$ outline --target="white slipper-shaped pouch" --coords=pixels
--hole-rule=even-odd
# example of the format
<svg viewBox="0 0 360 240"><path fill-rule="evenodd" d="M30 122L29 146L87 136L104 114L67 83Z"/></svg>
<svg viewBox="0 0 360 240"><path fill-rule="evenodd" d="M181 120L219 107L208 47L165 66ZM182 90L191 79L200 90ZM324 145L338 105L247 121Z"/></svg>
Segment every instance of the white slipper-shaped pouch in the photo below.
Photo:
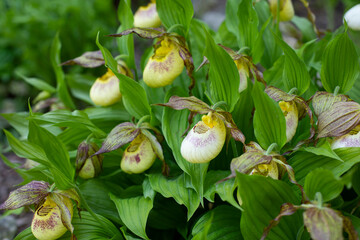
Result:
<svg viewBox="0 0 360 240"><path fill-rule="evenodd" d="M226 136L226 129L224 124L222 120L215 115L210 112L209 114L202 117L202 121L199 121L189 132L183 141L181 145L181 153L184 159L192 163L205 163L210 161L216 157L221 151L225 142Z"/></svg>
<svg viewBox="0 0 360 240"><path fill-rule="evenodd" d="M134 27L149 28L155 28L160 26L161 25L161 21L158 15L156 8L156 3L150 3L146 6L142 6L135 12L134 17Z"/></svg>

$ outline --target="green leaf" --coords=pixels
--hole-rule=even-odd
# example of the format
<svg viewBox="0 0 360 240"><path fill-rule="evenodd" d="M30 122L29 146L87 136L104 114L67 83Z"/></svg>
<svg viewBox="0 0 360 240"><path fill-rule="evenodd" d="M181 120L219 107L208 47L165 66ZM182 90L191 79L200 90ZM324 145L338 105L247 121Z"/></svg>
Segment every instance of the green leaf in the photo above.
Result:
<svg viewBox="0 0 360 240"><path fill-rule="evenodd" d="M291 203L298 204L300 201L296 196L291 187L284 182L267 177L252 175L247 175L238 173L236 177L237 181L239 194L243 202L241 206L244 210L241 219L240 227L244 239L260 239L263 233L264 228L269 225L270 221L276 217L279 214L282 204L287 203ZM299 213L295 213L294 215L285 217L277 226L270 231L267 239L296 239L296 235L299 229L302 225L302 220Z"/></svg>
<svg viewBox="0 0 360 240"><path fill-rule="evenodd" d="M168 30L175 25L181 25L184 29L185 36L187 34L189 27L190 23L194 13L193 6L191 0L174 0L170 1L166 0L157 0L156 5L157 11L162 23L165 27Z"/></svg>
<svg viewBox="0 0 360 240"><path fill-rule="evenodd" d="M24 121L25 118L29 116L29 113L27 112L18 112L16 113L4 113L0 114L3 118L7 120L10 125L23 137L27 137L28 133L28 121Z"/></svg>
<svg viewBox="0 0 360 240"><path fill-rule="evenodd" d="M279 106L279 104L269 97L261 88L260 83L256 82L254 85L252 95L255 106L254 121L253 120L254 127L254 131L256 138L263 149L267 149L272 143L277 143L279 149L282 148L286 141L286 123L285 118Z"/></svg>
<svg viewBox="0 0 360 240"><path fill-rule="evenodd" d="M112 194L110 194L110 198L115 204L122 222L134 233L142 238L149 239L146 234L145 227L146 229L146 224L149 213L153 206L153 201L152 199L141 196L129 198L124 198L126 199L119 198Z"/></svg>
<svg viewBox="0 0 360 240"><path fill-rule="evenodd" d="M308 19L303 17L299 17L295 15L291 20L291 22L295 24L297 28L301 31L302 35L302 42L307 42L316 38L317 36L314 30L314 28L312 24Z"/></svg>
<svg viewBox="0 0 360 240"><path fill-rule="evenodd" d="M360 69L359 64L358 55L355 48L354 44L348 36L347 32L340 34L330 41L325 50L322 57L321 80L324 87L326 91L331 93L335 91L336 86L340 86L339 93L345 93L349 91L352 87L359 74Z"/></svg>
<svg viewBox="0 0 360 240"><path fill-rule="evenodd" d="M71 187L71 182L73 181L75 170L70 161L69 155L67 150L62 142L55 136L51 133L45 129L39 126L35 122L31 121L29 123L29 132L28 141L33 144L35 144L42 148L45 153L47 158L54 168L55 169L51 169L53 174L60 175L54 179L58 188L61 189L67 189Z"/></svg>
<svg viewBox="0 0 360 240"><path fill-rule="evenodd" d="M292 158L288 161L294 169L295 174L297 180L299 184L303 184L306 176L311 171L317 168L321 168L331 170L335 177L339 177L350 169L354 165L360 161L360 148L350 147L352 148L345 148L335 149L335 153L344 161L342 162L336 159L324 156L318 155L313 154L308 152L298 152L294 154Z"/></svg>
<svg viewBox="0 0 360 240"><path fill-rule="evenodd" d="M329 142L327 141L322 142L324 143L320 143L315 147L309 147L303 148L303 150L314 154L319 155L325 156L336 159L342 162L344 161L331 149L331 146Z"/></svg>
<svg viewBox="0 0 360 240"><path fill-rule="evenodd" d="M181 136L187 128L189 111L185 110L178 111L170 108L165 108L163 113L162 124L162 130L167 143L171 149L176 161L176 162L183 171L190 176L191 180L191 185L199 195L199 199L203 199L203 186L207 170L209 163L199 164L194 164L187 161L183 158L180 152L181 143L183 139ZM181 96L187 95L182 89L178 88L171 88L167 93L165 99L166 103L172 95Z"/></svg>
<svg viewBox="0 0 360 240"><path fill-rule="evenodd" d="M87 203L94 212L103 216L113 221L121 224L122 223L118 214L116 207L114 203L109 196L109 192L115 194L119 193L122 189L117 185L113 183L104 180L96 179L91 179L86 181L82 184L79 187Z"/></svg>
<svg viewBox="0 0 360 240"><path fill-rule="evenodd" d="M117 64L108 49L102 46L99 41L99 33L97 36L96 42L104 57L106 66L110 68L120 81L120 91L122 95L122 99L125 107L128 112L133 116L138 119L142 117L147 115L151 115L151 109L147 99L146 93L143 87L138 83L132 79L124 75L117 72Z"/></svg>
<svg viewBox="0 0 360 240"><path fill-rule="evenodd" d="M117 32L121 32L125 30L133 27L133 20L134 22L133 14L131 8L131 0L122 0L119 2L118 11L118 18L121 24ZM132 68L136 69L134 54L134 45L133 36L131 35L126 35L128 36L124 36L121 38L117 38L118 47L120 53L126 55L127 57L127 62L129 67Z"/></svg>
<svg viewBox="0 0 360 240"><path fill-rule="evenodd" d="M326 169L315 169L306 176L305 180L304 189L306 193L310 200L315 200L315 193L320 192L325 203L335 198L342 192L344 185L339 179L335 178L334 174L330 170Z"/></svg>
<svg viewBox="0 0 360 240"><path fill-rule="evenodd" d="M183 174L178 177L174 179L166 179L163 175L159 174L149 174L149 178L151 186L154 190L162 195L167 198L171 197L175 199L178 204L187 206L188 212L188 221L194 213L198 207L200 203L200 199L197 193L191 188L187 187L188 183L186 180L186 176L187 175Z"/></svg>
<svg viewBox="0 0 360 240"><path fill-rule="evenodd" d="M71 109L75 109L75 106L68 91L64 76L64 73L60 65L61 61L60 62L60 57L61 43L59 38L59 34L57 33L52 43L50 57L51 55L51 61L53 68L55 72L57 84L57 91L60 99L64 104L67 107Z"/></svg>
<svg viewBox="0 0 360 240"><path fill-rule="evenodd" d="M239 46L240 48L244 47L248 47L252 50L254 50L257 37L259 33L258 28L259 21L258 16L253 6L253 1L251 0L242 0L238 6L237 16L238 20L238 38Z"/></svg>
<svg viewBox="0 0 360 240"><path fill-rule="evenodd" d="M192 230L193 239L205 239L209 240L228 239L236 239L240 240L243 239L240 229L240 223L241 211L230 206L224 205L219 206L215 208L216 209L211 210L206 213L197 221ZM199 238L199 235L203 234L207 227L209 228L207 232L203 238Z"/></svg>
<svg viewBox="0 0 360 240"><path fill-rule="evenodd" d="M285 56L284 68L283 73L283 79L287 92L294 88L298 89L297 95L301 95L309 88L310 82L310 76L307 70L305 63L300 59L292 48L279 37L274 34L274 37L277 43L280 45L284 52Z"/></svg>
<svg viewBox="0 0 360 240"><path fill-rule="evenodd" d="M233 60L227 52L220 46L216 45L212 37L207 30L204 29L207 38L206 43L206 47L204 53L210 63L209 80L210 78L210 91L212 99L214 103L224 101L228 104L229 108L228 110L230 113L233 109L239 98L239 94L238 90L240 81L239 73Z"/></svg>
<svg viewBox="0 0 360 240"><path fill-rule="evenodd" d="M236 208L240 209L238 202L234 199L234 191L236 187L235 180L234 178L219 183L217 182L225 178L229 175L229 171L209 171L206 176L205 182L204 185L204 196L207 200L211 202L215 202L215 193L217 193L223 201L226 201Z"/></svg>
<svg viewBox="0 0 360 240"><path fill-rule="evenodd" d="M26 82L32 86L38 89L39 90L47 91L51 93L57 92L56 91L56 89L52 86L44 81L40 79L34 78L29 78L23 75L18 72L16 74L19 76Z"/></svg>

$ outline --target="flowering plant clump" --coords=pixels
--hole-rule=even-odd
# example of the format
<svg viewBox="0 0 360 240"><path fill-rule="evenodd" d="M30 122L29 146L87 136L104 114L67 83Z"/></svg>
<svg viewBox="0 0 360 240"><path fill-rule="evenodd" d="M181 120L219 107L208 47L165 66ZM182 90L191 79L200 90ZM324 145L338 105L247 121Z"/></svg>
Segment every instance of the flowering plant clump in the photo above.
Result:
<svg viewBox="0 0 360 240"><path fill-rule="evenodd" d="M26 206L34 211L33 221L14 239L211 239L359 239L360 227L360 74L358 37L359 21L356 14L360 7L348 5L343 24L335 31L325 31L317 27L311 5L305 0L300 0L308 16L302 18L296 4L289 0L230 0L226 2L225 18L217 31L194 16L194 7L191 0L164 0L150 1L136 10L129 0L120 0L117 11L120 24L118 31L97 34L92 50L61 63L61 45L59 35L54 38L51 49L50 59L56 75L56 87L38 79L23 77L40 91L34 101L30 99L27 112L2 114L12 128L4 131L10 150L27 161L26 167L12 163L1 153L2 160L17 172L24 180L0 206L0 210L9 211Z"/></svg>

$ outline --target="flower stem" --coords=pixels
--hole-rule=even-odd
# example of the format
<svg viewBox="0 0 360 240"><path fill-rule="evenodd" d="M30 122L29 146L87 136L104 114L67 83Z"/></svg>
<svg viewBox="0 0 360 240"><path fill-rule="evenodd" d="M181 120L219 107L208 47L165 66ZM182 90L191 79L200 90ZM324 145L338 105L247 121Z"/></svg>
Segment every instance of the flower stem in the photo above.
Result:
<svg viewBox="0 0 360 240"><path fill-rule="evenodd" d="M294 94L295 92L295 95L298 91L299 90L295 87L291 89L288 93L289 94Z"/></svg>
<svg viewBox="0 0 360 240"><path fill-rule="evenodd" d="M339 85L338 87L337 85L334 90L333 96L334 95L335 97L338 93L340 89Z"/></svg>
<svg viewBox="0 0 360 240"><path fill-rule="evenodd" d="M148 121L146 120L150 119L150 115L146 115L144 116L139 120L137 124L137 128L139 128L143 122Z"/></svg>
<svg viewBox="0 0 360 240"><path fill-rule="evenodd" d="M225 101L221 101L216 103L212 106L213 111L214 110L216 110L216 108L223 106L225 107L225 110L227 110L228 106L226 102Z"/></svg>
<svg viewBox="0 0 360 240"><path fill-rule="evenodd" d="M268 155L272 152L273 149L278 147L277 143L272 143L268 148L265 154Z"/></svg>
<svg viewBox="0 0 360 240"><path fill-rule="evenodd" d="M323 202L322 194L320 192L316 192L315 197L315 198L317 202L318 208L320 208L321 210Z"/></svg>

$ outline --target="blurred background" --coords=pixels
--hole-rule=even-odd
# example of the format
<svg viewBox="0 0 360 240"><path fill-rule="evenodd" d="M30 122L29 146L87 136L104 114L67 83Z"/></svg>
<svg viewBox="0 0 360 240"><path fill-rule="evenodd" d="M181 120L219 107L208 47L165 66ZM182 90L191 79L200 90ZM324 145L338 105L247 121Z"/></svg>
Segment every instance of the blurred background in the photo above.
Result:
<svg viewBox="0 0 360 240"><path fill-rule="evenodd" d="M26 111L28 99L33 100L40 92L24 81L23 77L40 79L55 87L56 79L50 60L50 47L55 36L58 32L62 46L61 51L61 62L72 59L87 51L94 51L98 49L95 43L96 34L99 30L103 35L115 33L119 25L117 13L118 0L0 0L0 113L8 113ZM316 16L316 22L318 27L323 30L333 30L342 25L343 12L358 3L358 0L309 0L310 6ZM195 17L205 20L215 31L224 19L226 0L193 0ZM32 214L21 214L17 216L0 216L0 239L12 239L15 233L20 231L30 224ZM0 160L0 202L4 201L15 185L21 183L21 178L11 169L6 166ZM104 68L88 69L71 66L62 68L66 72L67 82L80 75L89 86L97 77L103 74ZM300 0L293 0L296 16L306 16L306 11ZM0 146L1 152L7 152L7 146L3 131L0 131ZM150 1L144 0L132 0L132 6L134 13L140 5L145 5ZM0 117L0 129L6 128L11 130L4 119ZM8 153L7 156L14 162L22 162L22 160ZM110 43L115 45L115 41L104 41L105 46ZM134 38L136 42L141 40ZM136 51L141 53L141 49Z"/></svg>

